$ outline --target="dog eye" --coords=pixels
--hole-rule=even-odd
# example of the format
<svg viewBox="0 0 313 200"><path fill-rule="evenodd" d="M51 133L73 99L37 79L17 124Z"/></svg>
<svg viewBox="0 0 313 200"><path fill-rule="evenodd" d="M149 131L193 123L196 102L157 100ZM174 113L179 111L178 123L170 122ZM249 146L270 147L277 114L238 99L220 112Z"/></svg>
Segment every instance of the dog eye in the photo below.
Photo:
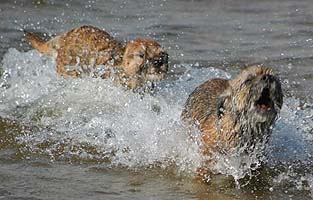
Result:
<svg viewBox="0 0 313 200"><path fill-rule="evenodd" d="M244 82L244 84L248 84L253 80L251 79L246 79Z"/></svg>
<svg viewBox="0 0 313 200"><path fill-rule="evenodd" d="M251 76L250 74L244 82L242 83L247 84L251 83L251 82L253 78L252 74Z"/></svg>
<svg viewBox="0 0 313 200"><path fill-rule="evenodd" d="M144 58L144 53L138 53L140 54L135 54L135 56L137 56L141 58Z"/></svg>

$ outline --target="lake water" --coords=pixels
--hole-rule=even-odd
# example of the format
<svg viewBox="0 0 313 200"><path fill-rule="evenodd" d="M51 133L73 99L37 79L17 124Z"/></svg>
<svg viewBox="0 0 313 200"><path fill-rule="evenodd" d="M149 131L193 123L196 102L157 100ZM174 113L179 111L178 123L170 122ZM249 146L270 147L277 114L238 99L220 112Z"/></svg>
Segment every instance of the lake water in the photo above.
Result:
<svg viewBox="0 0 313 200"><path fill-rule="evenodd" d="M228 199L313 199L313 168L312 156L313 112L312 108L313 86L312 52L313 44L313 4L310 0L295 1L258 1L254 0L224 1L198 0L128 1L72 0L67 2L54 0L0 0L0 7L0 166L0 199ZM285 95L284 104L264 156L260 161L255 156L222 158L216 165L210 182L206 184L193 179L201 162L198 146L189 137L190 131L181 123L180 116L185 101L192 90L205 80L216 77L230 78L250 64L262 64L275 70L281 79ZM170 55L170 72L166 80L159 83L156 93L142 96L123 89L110 81L90 78L74 79L59 77L55 71L55 61L35 51L26 43L21 30L45 33L49 37L81 25L93 25L104 29L121 41L129 41L138 37L151 37L163 45ZM249 165L258 165L263 162L261 169L255 170ZM198 134L195 128L191 133Z"/></svg>

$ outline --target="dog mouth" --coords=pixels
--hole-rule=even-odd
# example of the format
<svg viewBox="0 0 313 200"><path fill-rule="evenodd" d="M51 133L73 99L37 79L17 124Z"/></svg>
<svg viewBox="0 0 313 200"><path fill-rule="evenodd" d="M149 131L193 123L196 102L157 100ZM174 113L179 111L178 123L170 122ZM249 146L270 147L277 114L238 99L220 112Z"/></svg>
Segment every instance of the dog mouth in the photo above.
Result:
<svg viewBox="0 0 313 200"><path fill-rule="evenodd" d="M269 88L264 88L261 93L261 95L255 102L255 106L257 110L257 111L262 112L270 112L272 110L273 106L273 102L270 96L270 92Z"/></svg>
<svg viewBox="0 0 313 200"><path fill-rule="evenodd" d="M163 79L164 79L164 73L162 72L160 73L148 73L145 75L146 79L146 80L151 81L159 81Z"/></svg>
<svg viewBox="0 0 313 200"><path fill-rule="evenodd" d="M153 65L148 66L146 71L144 72L144 76L147 80L152 81L159 81L163 79L164 79L165 75L167 72L167 68L168 68L167 64L156 65L152 64Z"/></svg>

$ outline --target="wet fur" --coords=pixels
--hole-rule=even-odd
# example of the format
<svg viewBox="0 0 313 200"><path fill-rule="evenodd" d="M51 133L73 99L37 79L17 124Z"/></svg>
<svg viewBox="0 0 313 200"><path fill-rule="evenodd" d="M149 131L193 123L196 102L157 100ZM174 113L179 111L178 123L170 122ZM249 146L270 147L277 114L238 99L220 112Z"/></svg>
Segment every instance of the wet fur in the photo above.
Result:
<svg viewBox="0 0 313 200"><path fill-rule="evenodd" d="M61 75L76 77L78 77L84 74L89 74L93 71L95 66L100 65L104 65L108 66L115 71L115 80L132 89L142 86L148 81L157 81L163 79L164 75L167 71L168 63L167 54L156 41L148 39L137 39L125 45L122 44L117 41L106 32L95 27L89 26L82 26L60 35L46 42L37 36L28 32L25 32L25 36L32 46L40 52L56 59L57 65L57 72ZM100 77L105 78L111 76L112 70L108 69ZM149 73L155 76L145 76ZM72 70L69 66L73 66Z"/></svg>
<svg viewBox="0 0 313 200"><path fill-rule="evenodd" d="M196 88L190 95L186 102L182 117L185 121L190 122L198 126L202 134L202 149L204 154L209 155L215 151L227 153L235 147L245 145L251 147L257 142L267 138L270 133L270 128L274 123L281 108L283 103L283 98L281 85L277 77L276 78L271 69L263 67L253 66L244 70L235 78L231 80L219 79L214 79L207 81ZM272 99L272 103L269 103L270 109L262 110L261 107L266 105L255 106L259 102L261 98L266 99L266 95ZM266 88L270 88L266 92Z"/></svg>

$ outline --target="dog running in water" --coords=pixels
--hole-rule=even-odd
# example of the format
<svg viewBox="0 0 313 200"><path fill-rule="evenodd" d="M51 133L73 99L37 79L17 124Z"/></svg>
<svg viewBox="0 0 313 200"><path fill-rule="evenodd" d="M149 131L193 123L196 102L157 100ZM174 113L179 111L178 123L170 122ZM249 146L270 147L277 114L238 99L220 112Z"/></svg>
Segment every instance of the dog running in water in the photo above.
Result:
<svg viewBox="0 0 313 200"><path fill-rule="evenodd" d="M95 71L95 67L99 65L104 65L110 67L99 75L95 75L104 78L112 77L112 69L114 69L113 76L115 80L128 88L133 90L145 85L148 82L153 82L162 80L168 70L168 54L158 43L150 39L137 39L124 45L117 41L106 32L98 28L90 26L82 26L59 35L46 42L36 35L25 31L25 36L32 46L40 52L45 55L52 57L56 59L56 65L57 73L64 76L80 77L83 74L89 74Z"/></svg>
<svg viewBox="0 0 313 200"><path fill-rule="evenodd" d="M189 96L185 104L185 107L182 113L182 119L187 122L195 124L201 130L201 149L204 155L210 156L215 152L230 153L236 147L242 147L253 148L257 142L264 142L270 134L272 126L277 118L277 115L282 107L283 101L283 95L280 81L269 68L256 66L251 66L244 70L232 80L218 79L208 80L196 88ZM203 173L202 168L198 172Z"/></svg>

